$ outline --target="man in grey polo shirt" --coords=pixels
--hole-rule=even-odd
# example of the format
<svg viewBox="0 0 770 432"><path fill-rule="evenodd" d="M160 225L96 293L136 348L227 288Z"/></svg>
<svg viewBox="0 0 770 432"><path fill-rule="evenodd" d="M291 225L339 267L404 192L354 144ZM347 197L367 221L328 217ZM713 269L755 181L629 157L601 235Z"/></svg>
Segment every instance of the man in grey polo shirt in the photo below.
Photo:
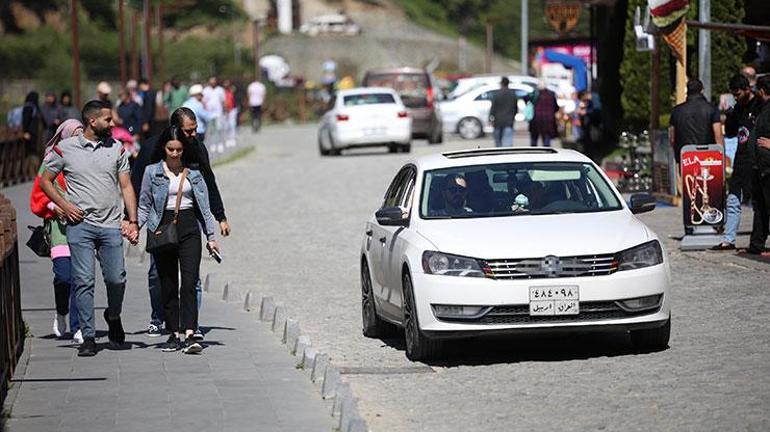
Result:
<svg viewBox="0 0 770 432"><path fill-rule="evenodd" d="M78 356L91 356L96 355L94 306L95 258L99 259L107 291L108 307L104 314L109 328L108 336L111 345L119 347L125 342L125 335L120 318L125 287L125 270L121 235L125 236L131 243L136 244L138 237L137 213L135 193L131 184L128 157L121 144L111 138L112 114L110 107L101 101L90 101L83 108L82 115L85 125L84 133L62 141L51 149L45 158L46 169L41 179L41 188L51 200L65 212L68 220L67 237L71 253L72 279L84 341L79 348ZM67 187L66 197L62 196L52 184L59 172L63 172ZM121 201L125 202L130 224L122 230L123 206Z"/></svg>

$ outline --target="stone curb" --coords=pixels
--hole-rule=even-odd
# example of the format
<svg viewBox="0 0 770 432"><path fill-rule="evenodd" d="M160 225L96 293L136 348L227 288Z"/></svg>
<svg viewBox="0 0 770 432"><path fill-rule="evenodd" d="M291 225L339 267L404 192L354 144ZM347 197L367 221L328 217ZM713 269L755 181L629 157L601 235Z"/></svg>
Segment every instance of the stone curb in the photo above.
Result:
<svg viewBox="0 0 770 432"><path fill-rule="evenodd" d="M282 304L276 303L272 296L262 296L260 300L258 320L271 324L271 330L288 348L289 354L296 358L296 367L305 370L310 380L319 389L321 397L326 400L333 399L331 415L337 419L335 431L344 432L369 432L368 424L360 415L357 399L353 397L352 390L349 383L344 381L338 368L332 364L330 356L313 348L310 337L302 334L299 322L295 319L289 317L287 307ZM243 310L249 313L252 309L252 301L253 295L251 291L241 292L230 282L223 284L221 301L235 301L239 295L243 296ZM203 291L210 293L215 286L218 278L216 273L211 273L206 276Z"/></svg>

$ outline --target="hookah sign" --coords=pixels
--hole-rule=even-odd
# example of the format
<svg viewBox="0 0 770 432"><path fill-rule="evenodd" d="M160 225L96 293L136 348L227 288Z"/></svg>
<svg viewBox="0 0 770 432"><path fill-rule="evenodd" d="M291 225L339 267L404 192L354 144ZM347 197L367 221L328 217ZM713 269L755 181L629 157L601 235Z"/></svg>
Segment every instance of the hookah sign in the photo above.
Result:
<svg viewBox="0 0 770 432"><path fill-rule="evenodd" d="M725 194L724 155L722 146L715 144L711 145L688 145L683 147L681 151L681 173L683 197L683 212L684 224L686 231L694 231L694 227L719 227L724 225Z"/></svg>

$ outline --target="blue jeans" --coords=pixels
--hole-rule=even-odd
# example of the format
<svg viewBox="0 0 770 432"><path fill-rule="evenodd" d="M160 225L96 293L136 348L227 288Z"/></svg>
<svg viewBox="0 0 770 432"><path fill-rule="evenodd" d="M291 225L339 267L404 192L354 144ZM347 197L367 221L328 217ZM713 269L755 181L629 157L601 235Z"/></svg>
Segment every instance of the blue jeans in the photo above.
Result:
<svg viewBox="0 0 770 432"><path fill-rule="evenodd" d="M727 195L726 206L726 217L724 234L722 238L723 243L735 244L737 232L739 228L742 210L740 198L734 194L730 193Z"/></svg>
<svg viewBox="0 0 770 432"><path fill-rule="evenodd" d="M76 303L75 292L72 288L71 261L71 257L60 257L52 260L54 277L53 283L55 292L57 313L64 316L67 313L60 313L66 310L69 314L70 332L74 334L79 329L78 320L78 311ZM64 303L65 299L68 303L66 307L59 303Z"/></svg>
<svg viewBox="0 0 770 432"><path fill-rule="evenodd" d="M150 323L158 326L165 322L165 319L163 315L163 308L161 298L161 284L155 260L154 255L150 253L150 266L148 272L148 283L151 308L151 318ZM200 279L199 277L195 283L195 288L197 300L198 310L201 310L202 300L202 287Z"/></svg>
<svg viewBox="0 0 770 432"><path fill-rule="evenodd" d="M531 136L531 142L530 142L532 147L536 147L538 142L538 136L542 137L543 145L545 147L550 147L551 137L546 135L540 135L536 133L531 133L530 138Z"/></svg>
<svg viewBox="0 0 770 432"><path fill-rule="evenodd" d="M513 130L512 126L506 126L504 127L495 127L494 132L495 147L513 147Z"/></svg>
<svg viewBox="0 0 770 432"><path fill-rule="evenodd" d="M100 227L84 222L68 226L67 235L71 256L72 283L75 293L80 329L84 338L95 338L94 294L95 284L95 260L99 260L102 271L107 293L108 315L111 320L120 318L125 289L126 277L123 252L123 240L121 235L120 228L110 228Z"/></svg>

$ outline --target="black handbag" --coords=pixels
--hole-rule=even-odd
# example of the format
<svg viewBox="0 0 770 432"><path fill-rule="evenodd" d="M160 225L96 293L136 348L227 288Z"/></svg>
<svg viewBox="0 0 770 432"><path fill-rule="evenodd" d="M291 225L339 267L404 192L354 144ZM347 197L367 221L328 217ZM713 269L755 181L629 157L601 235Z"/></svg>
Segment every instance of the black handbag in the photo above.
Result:
<svg viewBox="0 0 770 432"><path fill-rule="evenodd" d="M27 226L33 232L26 244L35 254L41 257L50 257L51 249L51 244L48 231L45 226Z"/></svg>
<svg viewBox="0 0 770 432"><path fill-rule="evenodd" d="M146 252L154 254L178 247L178 239L176 227L178 214L179 213L184 185L188 170L184 169L180 177L179 186L177 193L173 219L171 222L160 226L154 231L148 230L146 246Z"/></svg>

